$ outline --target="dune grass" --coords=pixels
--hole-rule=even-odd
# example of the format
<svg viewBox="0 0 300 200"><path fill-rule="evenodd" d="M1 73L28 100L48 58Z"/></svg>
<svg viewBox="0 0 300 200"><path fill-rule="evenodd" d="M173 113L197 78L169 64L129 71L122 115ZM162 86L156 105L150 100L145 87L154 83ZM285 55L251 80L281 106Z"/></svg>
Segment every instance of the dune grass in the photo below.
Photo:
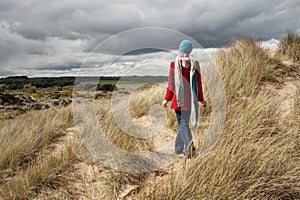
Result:
<svg viewBox="0 0 300 200"><path fill-rule="evenodd" d="M71 125L72 121L71 108L67 108L65 109L58 109L60 110L53 109L45 111L34 111L24 115L20 116L16 119L3 122L0 128L0 142L1 140L0 149L1 152L0 157L0 169L10 168L14 168L27 162L31 160L36 154L40 149L52 143L54 139L62 135L65 128Z"/></svg>
<svg viewBox="0 0 300 200"><path fill-rule="evenodd" d="M184 171L175 171L171 178L159 184L155 187L151 188L151 193L147 196L140 196L140 198L149 199L249 199L253 198L262 199L294 199L298 197L300 193L299 183L300 179L299 164L299 134L295 131L284 132L278 124L279 116L279 112L274 109L278 104L278 102L270 101L271 97L265 92L261 92L255 99L248 101L246 107L241 103L236 103L228 107L231 117L226 122L223 133L217 145L211 153L202 159L189 160Z"/></svg>
<svg viewBox="0 0 300 200"><path fill-rule="evenodd" d="M290 59L294 62L300 62L300 39L298 35L292 32L288 32L287 35L283 41L281 42L277 51L277 55L281 55L285 57L285 59Z"/></svg>
<svg viewBox="0 0 300 200"><path fill-rule="evenodd" d="M286 74L290 71L289 67L284 65L277 59L269 56L266 51L257 45L253 39L249 38L242 38L233 42L229 49L221 50L215 58L215 63L218 67L221 73L222 79L225 85L226 89L227 101L235 100L236 98L241 97L251 97L257 93L262 86L266 83L282 83L282 75Z"/></svg>
<svg viewBox="0 0 300 200"><path fill-rule="evenodd" d="M72 164L76 158L76 148L78 148L78 143L74 142L66 145L58 152L47 157L39 157L33 161L29 162L27 167L23 170L20 170L16 176L7 179L1 188L0 196L4 199L26 199L30 197L35 197L44 187L48 188L50 187L54 190L60 187L67 187L65 180L67 178L63 176L63 172L68 171Z"/></svg>
<svg viewBox="0 0 300 200"><path fill-rule="evenodd" d="M160 106L166 91L167 85L168 84L162 83L158 84L154 84L150 86L149 85L147 89L140 90L136 90L134 94L134 95L131 96L129 104L129 110L132 116L133 117L138 118L143 116L148 115L149 112L152 106L156 105ZM168 128L170 128L174 130L177 128L176 117L174 111L168 107L165 109L167 116L167 120L166 124Z"/></svg>

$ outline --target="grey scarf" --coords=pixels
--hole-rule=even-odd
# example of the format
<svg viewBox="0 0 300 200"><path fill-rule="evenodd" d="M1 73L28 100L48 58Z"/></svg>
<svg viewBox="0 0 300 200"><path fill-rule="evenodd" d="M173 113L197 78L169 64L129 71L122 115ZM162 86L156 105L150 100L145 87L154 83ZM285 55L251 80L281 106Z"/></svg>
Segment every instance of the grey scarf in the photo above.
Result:
<svg viewBox="0 0 300 200"><path fill-rule="evenodd" d="M198 89L197 78L196 67L196 63L193 57L193 56L190 55L191 62L190 77L191 100L191 114L190 119L192 127L197 125L198 117ZM183 107L184 103L184 90L183 83L182 70L182 66L180 61L179 56L176 56L174 64L175 64L174 71L175 86L176 98L177 103L178 107Z"/></svg>

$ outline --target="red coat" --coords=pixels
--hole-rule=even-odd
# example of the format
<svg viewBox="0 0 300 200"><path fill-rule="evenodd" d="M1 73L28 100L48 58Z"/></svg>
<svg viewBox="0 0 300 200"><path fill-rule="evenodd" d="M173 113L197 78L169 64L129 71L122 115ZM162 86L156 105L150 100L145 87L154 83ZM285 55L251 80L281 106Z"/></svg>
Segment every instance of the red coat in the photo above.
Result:
<svg viewBox="0 0 300 200"><path fill-rule="evenodd" d="M170 63L169 77L168 80L168 86L165 97L164 99L168 101L172 101L171 106L172 109L179 109L179 107L177 106L174 81L174 61ZM191 108L191 91L189 81L190 83L190 68L191 67L187 68L182 67L183 82L184 90L184 104L183 108L180 109L185 110L190 110ZM199 62L196 61L196 68L198 87L198 101L203 101L204 99L203 94L202 85Z"/></svg>

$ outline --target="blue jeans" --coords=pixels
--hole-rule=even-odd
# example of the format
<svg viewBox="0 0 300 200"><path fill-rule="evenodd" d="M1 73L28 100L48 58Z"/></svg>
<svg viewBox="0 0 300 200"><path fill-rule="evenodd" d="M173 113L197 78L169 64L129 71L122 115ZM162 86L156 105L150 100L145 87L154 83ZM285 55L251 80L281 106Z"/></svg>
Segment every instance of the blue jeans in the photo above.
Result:
<svg viewBox="0 0 300 200"><path fill-rule="evenodd" d="M186 153L188 151L188 147L190 143L192 140L192 136L191 131L189 126L189 122L191 111L189 110L179 110L175 109L176 116L178 124L178 132L175 141L175 153L178 154Z"/></svg>

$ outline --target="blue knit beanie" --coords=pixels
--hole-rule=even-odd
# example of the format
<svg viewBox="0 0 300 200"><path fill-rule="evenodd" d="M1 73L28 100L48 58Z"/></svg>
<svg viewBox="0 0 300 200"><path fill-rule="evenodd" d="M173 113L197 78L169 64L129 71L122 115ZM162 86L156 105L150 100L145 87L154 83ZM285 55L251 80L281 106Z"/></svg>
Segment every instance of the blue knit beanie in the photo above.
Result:
<svg viewBox="0 0 300 200"><path fill-rule="evenodd" d="M180 52L185 53L190 53L192 51L193 47L193 45L191 41L189 40L184 40L180 42L179 48Z"/></svg>

